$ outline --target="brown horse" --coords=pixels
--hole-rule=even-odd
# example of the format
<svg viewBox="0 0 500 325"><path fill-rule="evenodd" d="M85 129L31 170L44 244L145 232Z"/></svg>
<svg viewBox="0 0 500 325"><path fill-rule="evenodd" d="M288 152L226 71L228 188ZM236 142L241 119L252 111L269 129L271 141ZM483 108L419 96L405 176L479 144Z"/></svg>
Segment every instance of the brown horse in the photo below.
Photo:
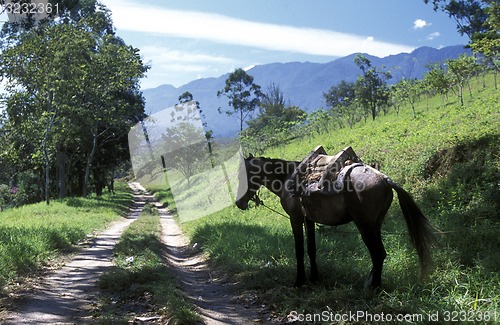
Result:
<svg viewBox="0 0 500 325"><path fill-rule="evenodd" d="M381 236L381 225L393 199L392 188L397 192L401 208L408 227L409 234L418 254L421 269L425 270L431 259L429 247L435 238L434 229L408 193L400 186L388 177L372 167L365 165L351 166L349 173L346 177L338 194L330 195L317 194L306 197L298 197L294 195L295 191L291 188L295 183L291 176L299 162L265 158L255 158L251 156L244 160L244 168L240 168L238 194L236 204L241 209L247 209L249 200L259 200L256 193L260 187L264 186L279 197L283 208L289 216L294 237L297 266L297 274L295 286L299 286L305 283L304 248L304 224L307 236L307 249L311 267L311 281L315 283L319 278L316 261L315 222L327 225L339 225L354 221L370 254L373 266L364 285L374 288L381 285L381 278L383 263L386 255Z"/></svg>

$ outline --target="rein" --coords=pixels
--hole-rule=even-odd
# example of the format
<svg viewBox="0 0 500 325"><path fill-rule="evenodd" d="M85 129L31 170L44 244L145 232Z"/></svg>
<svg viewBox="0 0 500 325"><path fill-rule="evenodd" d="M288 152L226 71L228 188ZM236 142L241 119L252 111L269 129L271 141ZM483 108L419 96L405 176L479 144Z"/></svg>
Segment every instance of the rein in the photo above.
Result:
<svg viewBox="0 0 500 325"><path fill-rule="evenodd" d="M289 216L286 215L264 204L264 203L260 198L258 195L257 191L252 198L250 200L256 203L256 207L261 206L262 206L275 213L288 219L290 219Z"/></svg>

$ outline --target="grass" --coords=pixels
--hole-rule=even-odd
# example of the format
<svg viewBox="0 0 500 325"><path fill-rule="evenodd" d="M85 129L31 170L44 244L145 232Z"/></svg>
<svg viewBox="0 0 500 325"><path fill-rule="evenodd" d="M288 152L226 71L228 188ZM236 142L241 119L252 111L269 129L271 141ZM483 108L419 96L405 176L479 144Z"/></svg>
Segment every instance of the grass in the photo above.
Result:
<svg viewBox="0 0 500 325"><path fill-rule="evenodd" d="M0 212L0 272L0 284L2 288L6 285L22 277L33 273L45 266L61 255L73 252L77 244L93 232L104 229L105 226L125 213L132 200L131 194L125 184L117 184L117 194L113 195L106 194L99 198L95 197L87 198L70 198L54 201L48 206L44 203L29 205ZM5 292L1 292L2 297Z"/></svg>
<svg viewBox="0 0 500 325"><path fill-rule="evenodd" d="M161 317L160 321L165 321L171 324L194 324L200 321L199 317L183 295L177 284L176 278L165 265L163 257L164 247L160 239L160 221L157 210L148 204L139 218L124 233L115 248L114 268L102 276L97 283L101 290L101 297L95 319L96 323L111 324L128 324L133 321L135 316Z"/></svg>
<svg viewBox="0 0 500 325"><path fill-rule="evenodd" d="M373 314L394 314L425 315L427 321L437 314L440 322L455 320L464 322L464 313L475 321L482 317L488 323L498 322L500 318L500 276L497 269L500 264L499 214L500 206L500 121L500 93L492 87L483 89L479 80L472 97L467 97L463 107L453 98L443 108L439 97L417 103L415 118L409 107L401 109L399 116L392 112L373 121L359 123L352 129L343 129L327 134L314 135L268 151L267 156L299 161L320 143L332 155L349 144L366 163L380 163L381 170L406 188L415 197L418 204L431 221L444 232L438 246L433 249L434 268L425 281L420 281L416 254L409 243L406 227L396 199L390 210L383 227L383 237L388 256L384 266L382 290L374 291L363 291L364 279L371 266L369 255L354 225L350 224L333 228L321 227L317 236L319 269L323 279L317 284L309 284L300 288L291 288L295 275L295 261L293 243L289 221L281 216L262 208L243 211L230 207L204 218L182 224L183 230L208 253L213 262L240 281L244 289L258 290L261 302L272 307L274 317L282 319L292 311L300 313L320 313L326 311L339 315L351 312L363 311ZM281 211L278 199L264 190L260 197L271 207ZM172 204L169 191L161 191L164 198Z"/></svg>

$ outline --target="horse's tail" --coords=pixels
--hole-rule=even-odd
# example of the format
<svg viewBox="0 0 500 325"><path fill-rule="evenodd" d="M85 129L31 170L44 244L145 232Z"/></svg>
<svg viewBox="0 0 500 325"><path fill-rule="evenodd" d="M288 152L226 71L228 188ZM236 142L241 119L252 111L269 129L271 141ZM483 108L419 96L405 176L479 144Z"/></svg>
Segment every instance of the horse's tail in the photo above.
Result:
<svg viewBox="0 0 500 325"><path fill-rule="evenodd" d="M421 269L424 274L425 272L432 261L430 250L430 246L437 240L437 230L432 225L422 212L408 192L404 190L401 186L386 176L387 183L397 192L400 205L402 211L406 222L411 240L417 252Z"/></svg>

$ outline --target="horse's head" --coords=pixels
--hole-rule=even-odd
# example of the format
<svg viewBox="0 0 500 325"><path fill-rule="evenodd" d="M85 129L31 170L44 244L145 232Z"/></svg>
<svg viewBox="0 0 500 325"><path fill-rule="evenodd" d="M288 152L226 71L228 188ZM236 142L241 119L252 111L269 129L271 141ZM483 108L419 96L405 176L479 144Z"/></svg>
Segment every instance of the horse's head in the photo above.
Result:
<svg viewBox="0 0 500 325"><path fill-rule="evenodd" d="M239 182L236 200L236 204L240 209L245 210L248 208L248 202L254 198L257 192L261 185L258 180L259 168L258 162L258 158L254 158L251 154L248 158L244 158L239 170L238 180Z"/></svg>

